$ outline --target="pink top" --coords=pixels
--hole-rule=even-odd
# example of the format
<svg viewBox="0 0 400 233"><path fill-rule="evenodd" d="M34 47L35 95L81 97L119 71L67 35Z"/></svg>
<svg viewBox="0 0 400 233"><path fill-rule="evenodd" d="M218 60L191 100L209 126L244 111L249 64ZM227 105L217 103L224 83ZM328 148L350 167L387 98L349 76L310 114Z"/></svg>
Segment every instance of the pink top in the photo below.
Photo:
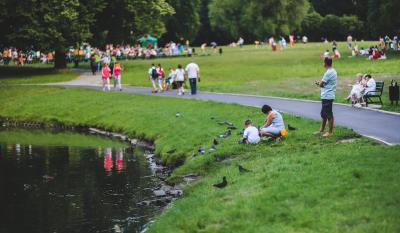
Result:
<svg viewBox="0 0 400 233"><path fill-rule="evenodd" d="M121 73L121 68L119 67L115 67L114 70L114 74L115 76L119 76Z"/></svg>
<svg viewBox="0 0 400 233"><path fill-rule="evenodd" d="M110 76L110 68L106 67L103 67L102 70L102 78L109 78Z"/></svg>

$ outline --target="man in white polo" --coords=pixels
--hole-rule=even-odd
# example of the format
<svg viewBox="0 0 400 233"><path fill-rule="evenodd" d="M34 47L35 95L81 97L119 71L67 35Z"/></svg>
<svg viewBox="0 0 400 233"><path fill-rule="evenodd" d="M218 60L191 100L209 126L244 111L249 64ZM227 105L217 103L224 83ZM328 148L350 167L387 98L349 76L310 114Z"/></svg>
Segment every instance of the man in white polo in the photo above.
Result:
<svg viewBox="0 0 400 233"><path fill-rule="evenodd" d="M191 90L191 94L194 95L196 94L197 90L197 80L198 78L200 83L200 70L198 65L192 61L186 66L185 70L189 79Z"/></svg>

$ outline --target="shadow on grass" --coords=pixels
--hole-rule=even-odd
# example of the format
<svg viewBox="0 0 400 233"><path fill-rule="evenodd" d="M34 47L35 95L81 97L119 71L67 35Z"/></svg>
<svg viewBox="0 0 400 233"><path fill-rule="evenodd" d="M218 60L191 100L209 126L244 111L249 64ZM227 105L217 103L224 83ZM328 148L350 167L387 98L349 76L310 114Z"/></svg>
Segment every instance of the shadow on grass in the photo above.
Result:
<svg viewBox="0 0 400 233"><path fill-rule="evenodd" d="M28 66L24 67L10 66L0 66L0 79L3 78L23 78L29 76L36 76L51 75L63 73L68 72L68 70L59 70L55 69L52 67L36 67Z"/></svg>

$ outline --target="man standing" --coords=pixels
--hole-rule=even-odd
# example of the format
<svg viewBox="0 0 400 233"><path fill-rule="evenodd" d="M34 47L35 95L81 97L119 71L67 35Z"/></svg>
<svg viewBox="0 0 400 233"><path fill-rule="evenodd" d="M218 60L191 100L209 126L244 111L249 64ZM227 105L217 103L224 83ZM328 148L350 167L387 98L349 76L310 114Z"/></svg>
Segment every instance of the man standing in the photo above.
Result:
<svg viewBox="0 0 400 233"><path fill-rule="evenodd" d="M321 88L321 99L322 103L321 116L322 120L319 132L315 133L326 137L333 136L334 118L332 109L333 101L334 101L336 92L337 74L336 70L332 66L332 59L328 57L324 59L324 67L327 69L321 81L315 81L315 84ZM327 120L329 123L329 131L326 133L324 133Z"/></svg>
<svg viewBox="0 0 400 233"><path fill-rule="evenodd" d="M200 83L200 70L198 65L192 61L186 66L185 70L187 73L189 79L191 90L191 94L194 95L196 94L197 90L197 80L198 78Z"/></svg>
<svg viewBox="0 0 400 233"><path fill-rule="evenodd" d="M152 93L157 93L158 91L156 84L156 81L158 77L158 74L155 66L154 63L153 63L148 71L148 73L150 80L152 84L153 90L152 88Z"/></svg>

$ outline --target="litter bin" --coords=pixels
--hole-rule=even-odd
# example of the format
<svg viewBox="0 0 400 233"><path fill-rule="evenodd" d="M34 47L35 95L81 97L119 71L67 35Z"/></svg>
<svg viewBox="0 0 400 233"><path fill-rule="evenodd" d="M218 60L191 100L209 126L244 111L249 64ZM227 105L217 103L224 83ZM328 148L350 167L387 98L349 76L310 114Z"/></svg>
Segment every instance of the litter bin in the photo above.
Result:
<svg viewBox="0 0 400 233"><path fill-rule="evenodd" d="M391 85L389 87L389 98L391 102L392 106L394 101L395 103L396 101L396 105L398 105L399 97L399 87L396 81L392 80L391 83Z"/></svg>

